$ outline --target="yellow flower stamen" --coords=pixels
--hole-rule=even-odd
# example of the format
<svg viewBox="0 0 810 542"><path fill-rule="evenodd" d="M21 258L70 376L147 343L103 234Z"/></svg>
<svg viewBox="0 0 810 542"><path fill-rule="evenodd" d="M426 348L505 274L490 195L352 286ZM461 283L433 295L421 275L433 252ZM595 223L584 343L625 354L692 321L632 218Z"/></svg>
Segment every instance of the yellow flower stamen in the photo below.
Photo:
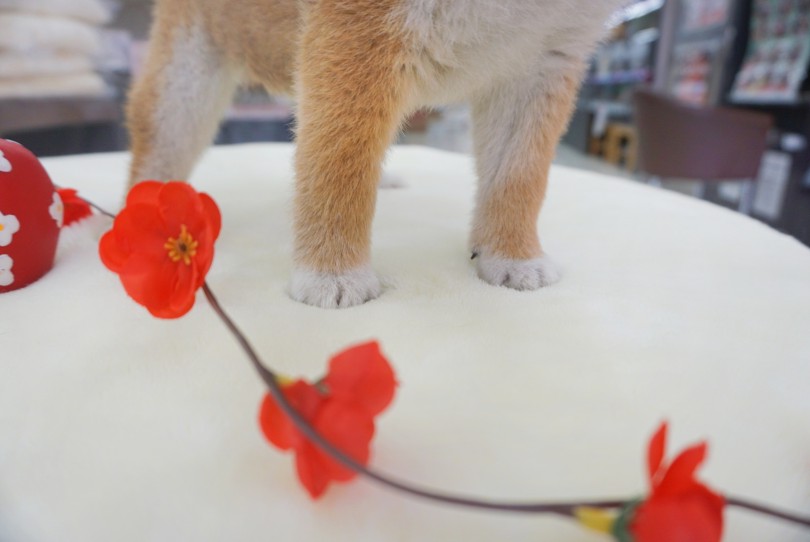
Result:
<svg viewBox="0 0 810 542"><path fill-rule="evenodd" d="M279 387L284 388L292 385L296 380L288 376L284 375L276 375L276 380L279 385Z"/></svg>
<svg viewBox="0 0 810 542"><path fill-rule="evenodd" d="M4 224L0 223L0 232L2 232L5 228Z"/></svg>
<svg viewBox="0 0 810 542"><path fill-rule="evenodd" d="M579 507L574 510L575 515L581 525L591 530L607 534L611 533L616 519L616 514L598 508L584 507Z"/></svg>
<svg viewBox="0 0 810 542"><path fill-rule="evenodd" d="M177 239L170 237L163 247L167 250L170 258L173 262L183 261L186 265L190 265L192 259L196 254L198 244L189 233L185 225L181 225L181 232Z"/></svg>

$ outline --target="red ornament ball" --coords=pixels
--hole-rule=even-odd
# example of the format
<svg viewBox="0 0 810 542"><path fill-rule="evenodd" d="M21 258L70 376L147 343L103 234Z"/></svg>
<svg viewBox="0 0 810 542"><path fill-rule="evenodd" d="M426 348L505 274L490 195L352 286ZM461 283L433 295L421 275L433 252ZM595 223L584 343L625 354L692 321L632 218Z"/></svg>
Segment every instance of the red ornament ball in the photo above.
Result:
<svg viewBox="0 0 810 542"><path fill-rule="evenodd" d="M0 293L15 290L31 284L47 273L53 266L59 234L64 215L63 204L43 166L33 154L22 146L9 140L0 139Z"/></svg>

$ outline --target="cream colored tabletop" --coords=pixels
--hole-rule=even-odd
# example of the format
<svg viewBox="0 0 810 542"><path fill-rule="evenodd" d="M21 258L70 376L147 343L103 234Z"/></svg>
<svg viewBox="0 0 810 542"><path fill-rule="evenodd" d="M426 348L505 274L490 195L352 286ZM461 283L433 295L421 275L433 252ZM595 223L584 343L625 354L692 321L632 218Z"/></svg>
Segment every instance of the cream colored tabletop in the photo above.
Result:
<svg viewBox="0 0 810 542"><path fill-rule="evenodd" d="M563 269L560 283L530 294L490 286L477 279L466 245L475 185L471 158L415 147L393 148L386 165L406 186L380 192L374 228L373 264L386 288L376 301L348 310L323 310L295 303L284 293L290 270L291 145L254 145L212 149L195 172L193 183L218 201L224 220L209 283L269 364L288 374L318 377L331 353L375 337L396 369L400 386L394 406L379 419L371 464L379 469L424 485L493 498L525 500L628 497L645 492L644 453L647 438L662 419L671 421L671 450L707 437L711 454L701 476L719 490L807 513L810 502L810 249L754 221L700 201L603 176L557 166L539 226L546 249ZM178 321L159 321L128 299L115 276L98 261L96 243L110 221L96 218L64 233L55 268L35 285L0 296L0 540L5 542L212 541L592 541L604 540L563 519L471 512L419 502L363 481L332 488L323 500L312 503L294 478L292 459L265 443L255 422L264 387L201 295L191 313ZM112 154L45 160L54 181L114 210L122 196L127 154ZM726 541L810 541L807 532L732 510L728 515Z"/></svg>

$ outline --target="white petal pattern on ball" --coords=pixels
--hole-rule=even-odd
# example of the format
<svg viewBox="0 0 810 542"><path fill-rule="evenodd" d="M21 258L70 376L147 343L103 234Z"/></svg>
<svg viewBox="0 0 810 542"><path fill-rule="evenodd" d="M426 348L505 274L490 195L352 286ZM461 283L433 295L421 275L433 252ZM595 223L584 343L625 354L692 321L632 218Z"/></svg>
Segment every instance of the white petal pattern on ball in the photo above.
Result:
<svg viewBox="0 0 810 542"><path fill-rule="evenodd" d="M53 197L53 201L49 208L49 212L51 216L56 222L58 227L62 229L64 218L64 206L60 196L57 192L54 192Z"/></svg>
<svg viewBox="0 0 810 542"><path fill-rule="evenodd" d="M4 155L3 151L0 149L0 173L7 173L11 172L13 168L11 163Z"/></svg>
<svg viewBox="0 0 810 542"><path fill-rule="evenodd" d="M13 261L11 257L7 255L0 255L0 287L10 286L14 281L14 276L10 269L13 267Z"/></svg>
<svg viewBox="0 0 810 542"><path fill-rule="evenodd" d="M20 224L15 215L5 215L0 211L0 247L4 247L10 245L14 234L19 231Z"/></svg>

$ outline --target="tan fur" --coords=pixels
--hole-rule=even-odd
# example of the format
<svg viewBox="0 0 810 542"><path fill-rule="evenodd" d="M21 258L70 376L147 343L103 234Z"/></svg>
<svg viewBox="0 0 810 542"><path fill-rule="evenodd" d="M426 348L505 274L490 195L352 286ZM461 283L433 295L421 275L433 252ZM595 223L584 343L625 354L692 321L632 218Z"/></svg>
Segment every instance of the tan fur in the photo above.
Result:
<svg viewBox="0 0 810 542"><path fill-rule="evenodd" d="M604 19L622 0L519 0L258 0L156 0L155 22L145 74L131 93L128 115L133 155L130 182L146 178L187 178L197 158L214 135L216 123L237 83L258 83L275 93L292 93L298 99L295 216L295 272L290 293L295 299L321 306L350 306L378 296L381 288L370 267L371 226L382 158L405 116L418 107L461 100L472 103L479 188L471 238L479 275L489 282L519 289L534 289L554 281L557 273L543 254L535 223L546 192L548 170L557 143L569 118L588 55L604 27Z"/></svg>
<svg viewBox="0 0 810 542"><path fill-rule="evenodd" d="M400 0L359 0L352 2L323 2L312 6L292 0L252 0L236 9L218 1L173 0L156 3L156 24L146 72L131 94L128 113L133 155L130 183L139 181L156 135L152 115L142 113L156 110L163 67L169 63L175 33L196 21L204 24L207 31L233 64L241 61L248 70L247 80L263 84L272 93L293 93L295 65L301 66L298 125L296 221L296 263L311 269L329 272L342 272L359 266L369 258L370 232L381 161L405 113L405 38L389 17ZM332 239L324 243L324 232ZM352 138L342 137L350 131Z"/></svg>
<svg viewBox="0 0 810 542"><path fill-rule="evenodd" d="M130 185L142 179L139 172L144 169L144 162L151 153L157 128L154 123L152 112L156 109L159 98L158 90L162 85L162 67L168 63L171 55L173 38L177 30L190 25L192 18L189 0L178 0L174 2L164 2L156 4L153 15L156 22L150 35L151 43L149 58L137 85L133 87L128 100L126 114L133 159L130 166Z"/></svg>
<svg viewBox="0 0 810 542"><path fill-rule="evenodd" d="M532 98L520 121L528 126L523 130L529 134L527 138L519 140L519 147L511 150L518 156L505 156L501 159L502 168L498 170L490 186L481 186L471 239L474 253L480 247L485 247L499 257L521 260L536 258L543 254L537 232L537 218L546 194L549 168L554 157L557 142L566 128L572 112L580 82L580 73L574 72L564 77L562 83L554 93L541 93Z"/></svg>
<svg viewBox="0 0 810 542"><path fill-rule="evenodd" d="M237 9L229 2L200 0L200 14L215 43L221 47L235 64L243 64L248 72L244 75L249 82L261 84L271 93L292 95L293 89L296 55L302 21L301 0L253 0L240 2Z"/></svg>
<svg viewBox="0 0 810 542"><path fill-rule="evenodd" d="M299 265L320 271L340 273L357 267L368 261L372 221L381 162L405 112L406 83L403 73L406 51L403 37L387 18L399 0L362 0L350 3L322 2L307 15L301 46L298 130L296 216L296 260Z"/></svg>
<svg viewBox="0 0 810 542"><path fill-rule="evenodd" d="M165 88L167 78L176 76L166 71L174 56L177 40L197 25L202 27L223 55L222 62L243 69L242 82L246 84L261 84L272 93L292 95L293 90L295 58L301 23L301 11L297 0L242 0L238 9L221 0L157 0L153 13L154 23L150 36L150 46L143 73L130 92L127 109L127 119L133 157L129 174L130 185L145 178L150 169L147 163L155 145L157 131L155 114L162 99L161 89ZM221 111L200 112L215 123L200 127L203 133L187 135L201 139L187 161L193 162L213 136ZM190 174L190 165L169 173L170 178L184 179ZM205 80L196 83L205 86Z"/></svg>

